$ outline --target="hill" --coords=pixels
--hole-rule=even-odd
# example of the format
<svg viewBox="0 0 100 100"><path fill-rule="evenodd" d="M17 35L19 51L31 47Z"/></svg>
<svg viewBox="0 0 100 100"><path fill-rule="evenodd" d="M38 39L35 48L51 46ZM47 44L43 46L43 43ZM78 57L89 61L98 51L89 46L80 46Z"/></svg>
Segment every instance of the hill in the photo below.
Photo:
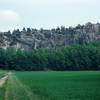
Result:
<svg viewBox="0 0 100 100"><path fill-rule="evenodd" d="M8 48L12 48L24 50L30 50L40 48L51 48L64 47L68 45L80 44L89 43L91 42L100 40L100 23L94 24L93 24L89 22L84 25L80 25L80 24L73 28L74 27L65 28L64 26L58 27L55 29L45 30L47 29L39 29L41 30L30 28L23 28L23 29L21 32L19 29L15 30L13 32L7 31L9 32L0 32L0 48L4 48L4 49Z"/></svg>

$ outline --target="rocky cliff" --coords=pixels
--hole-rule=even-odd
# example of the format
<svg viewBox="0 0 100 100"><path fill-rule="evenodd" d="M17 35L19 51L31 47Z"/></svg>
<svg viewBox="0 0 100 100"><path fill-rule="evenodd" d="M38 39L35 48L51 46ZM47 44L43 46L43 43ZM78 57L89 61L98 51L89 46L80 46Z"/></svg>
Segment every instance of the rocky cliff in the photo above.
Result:
<svg viewBox="0 0 100 100"><path fill-rule="evenodd" d="M12 48L24 50L29 50L41 48L51 48L62 47L68 45L79 44L88 43L93 41L97 41L100 40L100 23L94 24L93 24L89 22L84 25L77 25L77 26L73 28L73 27L66 28L62 26L60 28L58 27L55 29L47 30L43 29L39 29L41 30L27 28L26 30L24 27L22 31L18 30L15 30L11 33L10 31L6 32L0 32L0 48L4 48L4 49L8 48Z"/></svg>

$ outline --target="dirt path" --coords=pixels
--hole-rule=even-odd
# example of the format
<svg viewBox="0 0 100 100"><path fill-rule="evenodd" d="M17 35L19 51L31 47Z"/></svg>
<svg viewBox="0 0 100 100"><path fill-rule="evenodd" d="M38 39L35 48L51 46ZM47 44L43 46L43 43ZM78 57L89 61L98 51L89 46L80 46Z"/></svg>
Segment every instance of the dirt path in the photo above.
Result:
<svg viewBox="0 0 100 100"><path fill-rule="evenodd" d="M40 100L37 96L32 93L31 89L22 83L14 74L15 73L9 73L8 77L9 76L7 83L5 96L5 100Z"/></svg>
<svg viewBox="0 0 100 100"><path fill-rule="evenodd" d="M4 83L5 83L8 78L8 73L7 75L1 78L0 81L0 87L2 87Z"/></svg>

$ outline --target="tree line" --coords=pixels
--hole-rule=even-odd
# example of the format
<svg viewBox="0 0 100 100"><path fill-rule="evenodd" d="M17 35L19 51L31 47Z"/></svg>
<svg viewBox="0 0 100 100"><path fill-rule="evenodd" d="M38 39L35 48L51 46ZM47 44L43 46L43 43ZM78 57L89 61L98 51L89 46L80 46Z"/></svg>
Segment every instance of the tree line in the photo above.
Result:
<svg viewBox="0 0 100 100"><path fill-rule="evenodd" d="M1 69L10 70L43 70L63 70L61 71L68 70L100 70L100 44L98 41L97 43L93 43L80 45L69 46L60 48L44 49L38 49L30 51L25 51L18 49L18 50L10 48L6 49L0 49L0 67Z"/></svg>

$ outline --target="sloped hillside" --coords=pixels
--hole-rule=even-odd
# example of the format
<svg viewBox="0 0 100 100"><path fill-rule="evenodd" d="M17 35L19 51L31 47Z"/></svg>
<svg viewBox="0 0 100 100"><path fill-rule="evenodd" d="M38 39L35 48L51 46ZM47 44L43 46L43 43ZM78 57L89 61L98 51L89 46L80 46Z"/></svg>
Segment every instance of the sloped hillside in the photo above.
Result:
<svg viewBox="0 0 100 100"><path fill-rule="evenodd" d="M11 33L10 31L6 32L0 32L0 48L4 48L4 49L12 47L12 48L24 50L30 50L40 48L51 48L62 47L68 45L79 44L88 43L92 41L95 41L100 40L100 23L94 24L93 24L89 22L84 25L77 25L77 26L73 28L74 27L65 28L64 26L58 27L55 29L47 30L43 29L39 29L41 30L27 28L26 30L24 27L22 31L18 30L20 29L15 30Z"/></svg>

